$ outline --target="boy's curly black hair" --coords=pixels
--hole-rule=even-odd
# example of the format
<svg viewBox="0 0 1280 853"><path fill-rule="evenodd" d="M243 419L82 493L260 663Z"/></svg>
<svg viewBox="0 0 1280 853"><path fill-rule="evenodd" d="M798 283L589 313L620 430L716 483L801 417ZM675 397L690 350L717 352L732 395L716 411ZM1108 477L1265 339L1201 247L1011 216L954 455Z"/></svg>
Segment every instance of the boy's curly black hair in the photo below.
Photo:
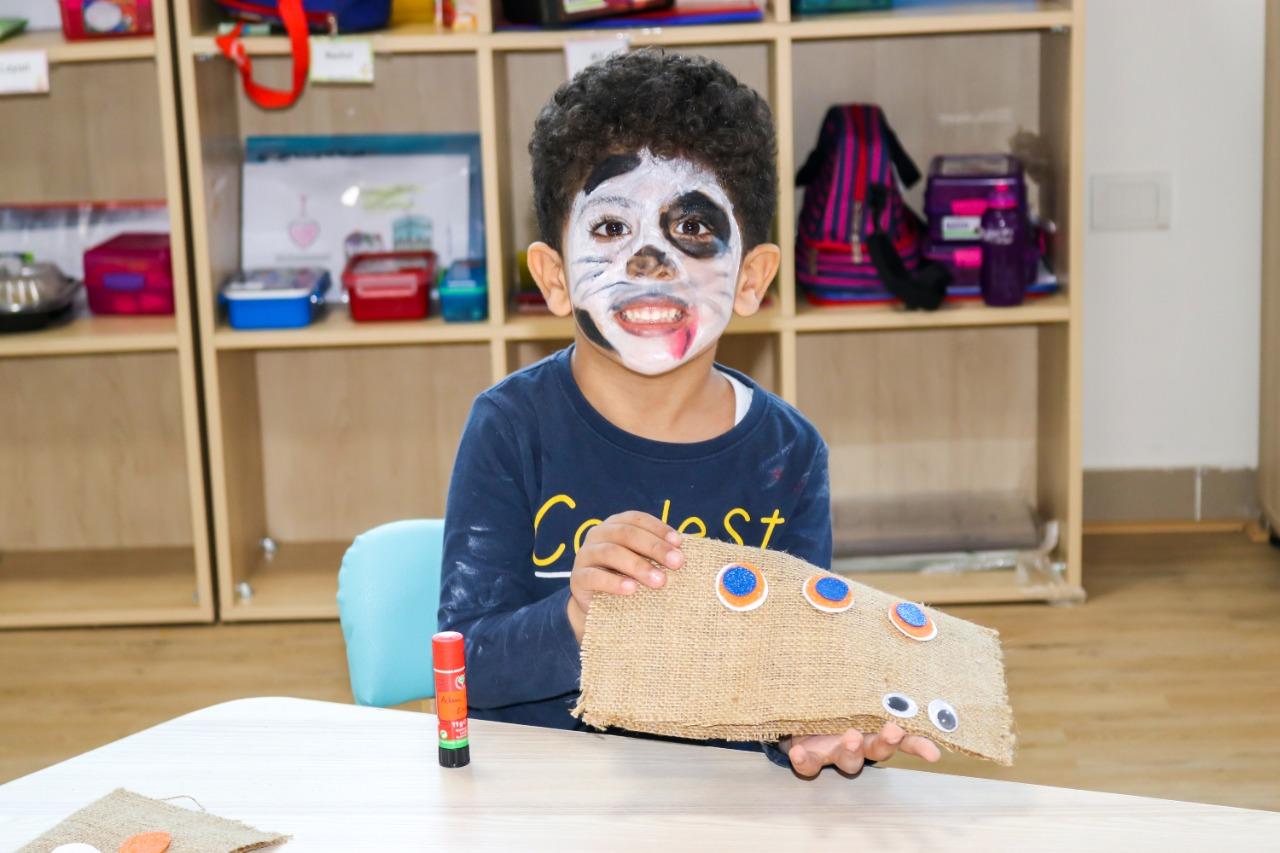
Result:
<svg viewBox="0 0 1280 853"><path fill-rule="evenodd" d="M646 147L656 156L686 158L713 171L733 202L746 249L766 241L777 202L776 137L770 108L759 94L733 77L721 64L703 57L669 54L650 48L614 57L586 68L560 87L537 117L530 143L535 204L542 239L558 251L572 201L592 169L609 155L635 153Z"/></svg>

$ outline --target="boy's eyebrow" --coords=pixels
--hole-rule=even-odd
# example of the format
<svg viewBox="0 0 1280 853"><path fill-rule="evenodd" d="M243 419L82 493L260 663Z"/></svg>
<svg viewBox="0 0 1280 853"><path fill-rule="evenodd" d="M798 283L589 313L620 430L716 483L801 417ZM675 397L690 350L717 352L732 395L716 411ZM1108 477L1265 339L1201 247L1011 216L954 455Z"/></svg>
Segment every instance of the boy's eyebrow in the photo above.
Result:
<svg viewBox="0 0 1280 853"><path fill-rule="evenodd" d="M623 196L601 196L589 200L583 207L584 211L593 207L606 204L612 204L629 209L635 206L631 199Z"/></svg>

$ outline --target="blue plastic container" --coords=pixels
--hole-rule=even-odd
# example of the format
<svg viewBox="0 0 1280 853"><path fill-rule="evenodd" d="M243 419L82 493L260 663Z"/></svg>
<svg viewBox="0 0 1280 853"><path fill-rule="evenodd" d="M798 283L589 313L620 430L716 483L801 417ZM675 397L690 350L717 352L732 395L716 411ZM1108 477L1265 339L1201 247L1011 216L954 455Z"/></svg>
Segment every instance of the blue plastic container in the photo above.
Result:
<svg viewBox="0 0 1280 853"><path fill-rule="evenodd" d="M322 309L325 294L330 286L330 274L323 268L250 269L229 280L222 290L221 301L226 305L228 321L231 327L237 329L268 329L304 327L310 324Z"/></svg>
<svg viewBox="0 0 1280 853"><path fill-rule="evenodd" d="M451 265L439 285L440 312L446 322L477 322L487 320L488 304L486 267L484 260L461 260Z"/></svg>

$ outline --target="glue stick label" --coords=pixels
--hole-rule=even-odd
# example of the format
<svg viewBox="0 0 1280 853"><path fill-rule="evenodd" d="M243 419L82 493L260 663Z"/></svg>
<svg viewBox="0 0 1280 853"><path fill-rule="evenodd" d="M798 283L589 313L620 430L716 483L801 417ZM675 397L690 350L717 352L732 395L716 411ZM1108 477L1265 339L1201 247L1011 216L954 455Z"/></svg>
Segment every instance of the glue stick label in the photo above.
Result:
<svg viewBox="0 0 1280 853"><path fill-rule="evenodd" d="M457 670L449 671L435 670L436 698L436 709L439 726L439 746L448 749L456 749L468 746L467 702L465 684L465 670Z"/></svg>

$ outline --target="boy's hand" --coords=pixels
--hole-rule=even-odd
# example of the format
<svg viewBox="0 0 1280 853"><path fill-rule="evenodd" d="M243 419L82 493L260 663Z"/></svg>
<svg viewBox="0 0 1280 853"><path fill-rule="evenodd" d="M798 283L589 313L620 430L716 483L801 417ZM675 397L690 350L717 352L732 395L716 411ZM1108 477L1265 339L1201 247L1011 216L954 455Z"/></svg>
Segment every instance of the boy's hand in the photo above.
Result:
<svg viewBox="0 0 1280 853"><path fill-rule="evenodd" d="M881 762L889 759L899 751L917 756L931 763L938 761L941 756L939 748L929 739L915 735L908 735L895 723L887 722L878 733L867 734L851 729L840 735L811 735L788 738L780 742L779 747L787 754L796 773L807 778L815 777L826 765L833 765L846 774L858 774L866 760Z"/></svg>
<svg viewBox="0 0 1280 853"><path fill-rule="evenodd" d="M637 582L656 589L665 584L665 570L654 567L653 563L673 569L683 564L683 554L677 549L683 537L675 530L652 515L636 510L613 515L589 530L576 557L570 578L571 597L567 606L569 619L579 644L584 634L586 616L593 595L597 593L628 595L635 592Z"/></svg>

